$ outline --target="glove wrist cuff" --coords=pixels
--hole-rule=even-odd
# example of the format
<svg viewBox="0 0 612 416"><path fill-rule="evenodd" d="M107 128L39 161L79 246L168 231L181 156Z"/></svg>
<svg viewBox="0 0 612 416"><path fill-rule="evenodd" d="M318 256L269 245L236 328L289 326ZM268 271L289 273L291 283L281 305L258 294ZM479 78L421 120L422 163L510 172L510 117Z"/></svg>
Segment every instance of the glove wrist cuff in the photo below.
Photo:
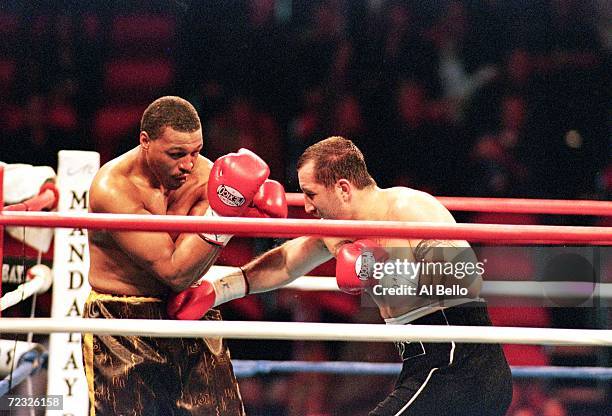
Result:
<svg viewBox="0 0 612 416"><path fill-rule="evenodd" d="M245 296L250 294L250 284L247 277L246 271L241 267L239 268L242 274L244 280L245 286Z"/></svg>
<svg viewBox="0 0 612 416"><path fill-rule="evenodd" d="M241 268L236 268L236 270L211 282L215 292L215 301L213 307L217 306L235 299L245 297L248 293L248 284Z"/></svg>
<svg viewBox="0 0 612 416"><path fill-rule="evenodd" d="M225 247L233 236L234 235L225 234L201 233L200 232L200 236L207 242L215 246L220 247ZM220 217L220 215L216 212L209 206L205 212L204 217Z"/></svg>

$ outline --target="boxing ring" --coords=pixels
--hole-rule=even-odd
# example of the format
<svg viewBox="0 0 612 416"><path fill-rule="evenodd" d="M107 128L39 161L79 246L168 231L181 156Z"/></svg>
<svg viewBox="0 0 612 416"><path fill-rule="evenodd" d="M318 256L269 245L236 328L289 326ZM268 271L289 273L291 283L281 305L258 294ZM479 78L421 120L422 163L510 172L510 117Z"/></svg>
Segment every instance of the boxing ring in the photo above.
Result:
<svg viewBox="0 0 612 416"><path fill-rule="evenodd" d="M515 245L526 244L542 244L553 245L574 244L607 246L612 245L612 228L591 226L411 223L388 221L352 221L293 219L215 218L176 216L36 212L54 207L58 195L45 189L41 194L23 203L5 207L0 213L0 232L4 226L50 227L59 228L223 233L253 237L278 237L287 238L309 235L314 236L461 239L473 242ZM487 343L564 346L612 346L612 329L564 329L521 327L486 327L316 323L296 322L206 321L92 320L68 318L4 318L0 318L0 334L47 334L91 332L101 334L165 337L223 337L229 339L248 339L364 342L386 342L403 341ZM527 200L449 197L440 199L450 210L571 215L612 216L612 202L596 201ZM237 377L300 372L313 373L369 375L397 375L402 364L392 363L278 361L259 361L233 360ZM612 367L594 367L515 366L512 370L514 378L570 379L612 381ZM19 359L12 363L10 378L0 381L0 397L47 363L47 352L37 346L20 345ZM2 311L28 298L47 291L51 285L51 272L40 272L13 291L2 295ZM519 286L507 282L484 282L483 296L542 297L544 292L539 282L522 282ZM334 277L304 276L282 289L305 291L338 291ZM612 286L601 282L596 291L601 299L612 299ZM301 194L289 194L288 203L294 206L304 205ZM2 171L0 167L0 207L3 206ZM210 273L223 272L223 266L214 266ZM571 296L576 294L562 290L556 296ZM0 241L0 259L4 251Z"/></svg>

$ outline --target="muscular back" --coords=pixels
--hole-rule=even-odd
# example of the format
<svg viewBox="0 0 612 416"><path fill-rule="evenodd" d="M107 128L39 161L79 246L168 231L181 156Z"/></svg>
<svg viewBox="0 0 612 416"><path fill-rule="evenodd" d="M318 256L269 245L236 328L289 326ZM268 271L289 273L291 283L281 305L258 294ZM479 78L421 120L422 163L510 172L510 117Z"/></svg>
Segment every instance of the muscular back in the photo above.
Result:
<svg viewBox="0 0 612 416"><path fill-rule="evenodd" d="M455 223L453 216L436 198L424 192L402 187L396 187L387 189L381 189L369 200L372 205L364 208L375 215L377 220L417 222ZM405 259L411 262L417 262L421 260L434 261L427 258L436 247L443 248L444 254L456 254L460 250L444 250L449 247L463 247L471 252L468 241L459 240L447 241L412 239L402 239L367 237L386 249L391 259ZM372 298L379 308L382 318L396 317L432 303L432 299L428 297L416 296L391 296L387 298L383 296L375 296L370 292ZM459 283L468 285L471 297L476 297L480 289L481 281L459 281L442 276L435 276L420 274L419 285L434 286L438 284ZM345 241L341 239L324 238L324 242L329 251L335 255L338 249ZM435 261L452 261L452 258L446 259L442 258ZM426 252L425 258L421 258L422 252ZM397 283L402 283L400 275Z"/></svg>
<svg viewBox="0 0 612 416"><path fill-rule="evenodd" d="M90 190L90 212L141 214L146 213L158 215L202 215L207 208L206 189L211 162L200 156L193 172L182 186L176 190L164 192L153 186L143 177L139 175L135 166L138 160L138 147L103 166L95 177ZM93 289L102 293L133 295L161 295L167 293L169 289L168 285L157 276L131 252L119 243L118 235L130 233L101 230L89 230L90 263L89 282ZM145 233L151 237L150 242L157 241L161 233ZM163 248L152 245L141 249L154 252ZM175 241L179 238L178 234L171 234L170 238Z"/></svg>

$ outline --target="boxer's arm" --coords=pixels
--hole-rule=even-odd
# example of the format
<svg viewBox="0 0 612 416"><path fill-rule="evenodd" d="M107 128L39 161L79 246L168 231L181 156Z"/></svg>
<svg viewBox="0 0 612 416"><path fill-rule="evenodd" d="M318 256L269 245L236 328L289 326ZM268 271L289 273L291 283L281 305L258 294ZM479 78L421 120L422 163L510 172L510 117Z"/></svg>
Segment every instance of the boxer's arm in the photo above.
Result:
<svg viewBox="0 0 612 416"><path fill-rule="evenodd" d="M168 301L167 308L168 316L174 319L189 320L200 319L211 308L252 293L264 292L278 288L288 283L332 257L321 240L313 238L302 237L290 241L264 254L241 268L236 267L218 273L214 270L205 275L189 288L171 296Z"/></svg>
<svg viewBox="0 0 612 416"><path fill-rule="evenodd" d="M248 280L249 288L249 293L256 293L268 291L281 287L304 275L319 265L332 258L332 255L326 247L322 239L313 237L301 237L288 241L253 260L242 267Z"/></svg>
<svg viewBox="0 0 612 416"><path fill-rule="evenodd" d="M182 233L174 242L169 233L159 232L125 231L112 231L110 234L123 251L137 264L175 291L180 291L188 287L208 270L214 263L220 253L221 249L206 242L197 234ZM109 179L101 184L96 182L92 186L90 192L90 212L106 213L151 215L150 211L145 208L143 202L138 199L139 192L130 184L119 179Z"/></svg>

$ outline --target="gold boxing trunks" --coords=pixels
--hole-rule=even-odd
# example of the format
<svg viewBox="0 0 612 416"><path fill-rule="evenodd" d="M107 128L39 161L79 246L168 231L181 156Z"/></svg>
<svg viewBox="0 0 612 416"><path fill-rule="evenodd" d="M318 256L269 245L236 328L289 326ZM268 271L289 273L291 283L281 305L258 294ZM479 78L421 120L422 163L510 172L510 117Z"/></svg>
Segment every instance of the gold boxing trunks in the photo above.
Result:
<svg viewBox="0 0 612 416"><path fill-rule="evenodd" d="M237 382L233 372L228 349L222 339L168 338L154 338L150 337L99 335L88 333L83 335L82 346L90 399L90 416L170 416L189 415L212 416L245 416L244 410ZM166 303L159 298L99 294L92 290L85 304L84 317L104 319L150 319L155 320L168 319L166 312ZM212 310L205 315L204 320L221 320L220 312Z"/></svg>

